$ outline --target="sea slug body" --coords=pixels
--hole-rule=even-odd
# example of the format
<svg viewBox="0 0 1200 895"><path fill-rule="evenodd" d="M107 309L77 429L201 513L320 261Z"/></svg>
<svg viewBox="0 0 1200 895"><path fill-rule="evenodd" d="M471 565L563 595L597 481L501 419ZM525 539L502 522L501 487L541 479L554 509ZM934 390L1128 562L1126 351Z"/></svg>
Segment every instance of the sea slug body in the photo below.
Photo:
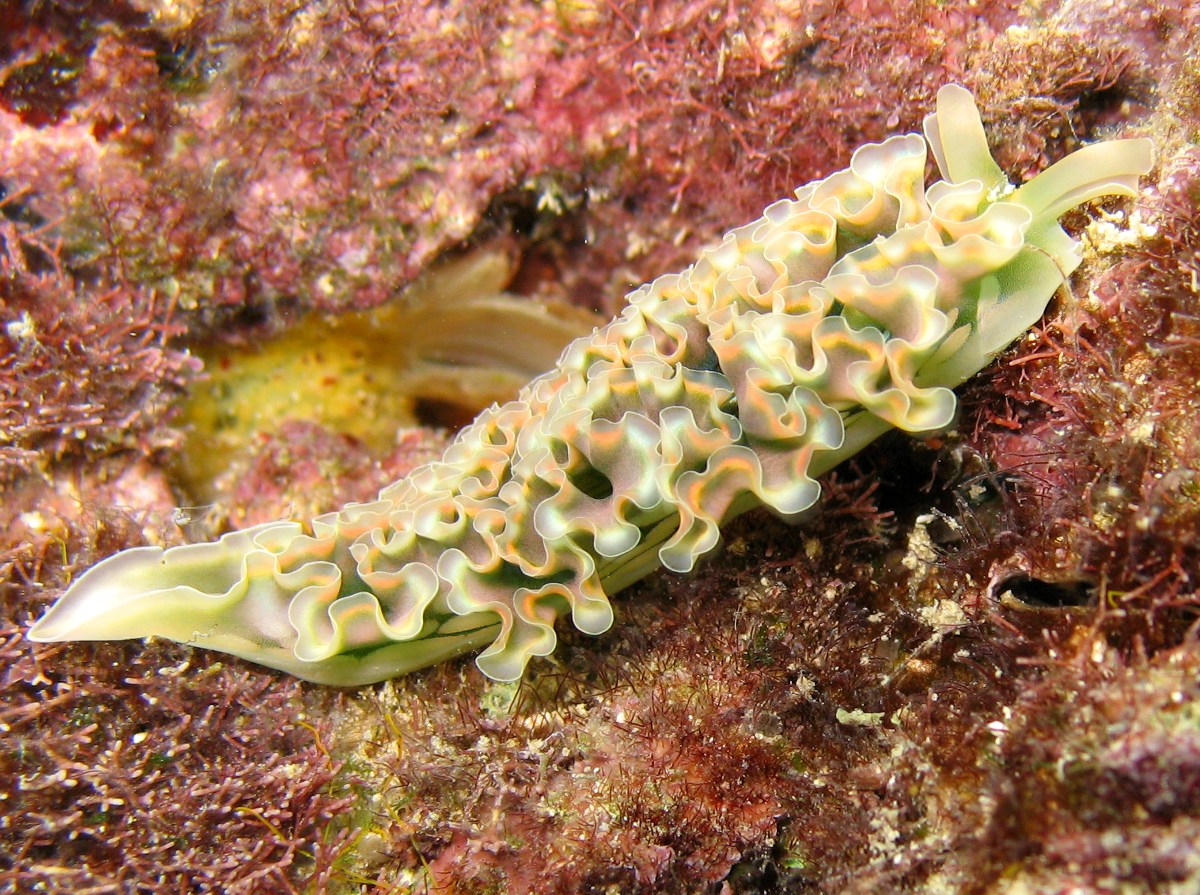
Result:
<svg viewBox="0 0 1200 895"><path fill-rule="evenodd" d="M213 543L127 550L101 562L78 579L29 632L36 641L160 636L233 654L319 682L350 686L382 680L485 645L476 663L491 678L515 681L531 658L554 650L556 618L567 613L580 631L599 635L613 623L609 595L662 566L683 573L717 546L721 522L757 505L792 518L817 502L817 478L891 427L917 433L946 427L954 416L956 386L984 366L1039 318L1051 296L1080 262L1077 243L1056 223L1063 211L1101 195L1131 195L1152 161L1148 140L1121 140L1087 146L1015 189L991 158L977 109L965 88L944 86L921 135L898 136L857 149L848 167L769 206L758 220L730 232L690 268L635 289L618 319L567 346L555 369L531 382L515 400L482 413L437 460L382 491L377 500L313 519L310 527L286 520L231 533ZM943 179L925 188L926 150L931 150Z"/></svg>

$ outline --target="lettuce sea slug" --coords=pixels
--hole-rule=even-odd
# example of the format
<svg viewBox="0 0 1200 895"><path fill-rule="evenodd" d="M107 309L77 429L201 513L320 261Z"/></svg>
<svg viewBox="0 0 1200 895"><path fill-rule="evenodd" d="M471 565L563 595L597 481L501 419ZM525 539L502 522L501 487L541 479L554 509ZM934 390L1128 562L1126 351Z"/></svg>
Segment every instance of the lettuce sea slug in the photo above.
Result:
<svg viewBox="0 0 1200 895"><path fill-rule="evenodd" d="M566 613L580 631L599 635L613 623L608 596L662 566L683 574L717 546L722 522L758 504L791 518L815 504L820 490L815 479L892 427L916 433L946 427L956 411L953 388L982 368L1040 317L1049 299L1080 262L1079 246L1056 222L1064 211L1101 195L1131 195L1152 161L1148 140L1120 140L1084 147L1020 187L1012 187L990 155L978 111L965 88L944 86L923 131L860 147L847 169L802 187L703 253L694 266L633 290L620 317L566 347L555 369L534 380L511 402L485 410L436 461L383 490L377 499L302 523L282 520L227 534L214 543L126 550L82 574L28 634L37 641L162 637L233 654L321 683L351 685L379 681L485 645L476 663L492 679L515 680L532 657L550 654L555 645L554 621ZM927 149L931 151L943 179L924 187Z"/></svg>

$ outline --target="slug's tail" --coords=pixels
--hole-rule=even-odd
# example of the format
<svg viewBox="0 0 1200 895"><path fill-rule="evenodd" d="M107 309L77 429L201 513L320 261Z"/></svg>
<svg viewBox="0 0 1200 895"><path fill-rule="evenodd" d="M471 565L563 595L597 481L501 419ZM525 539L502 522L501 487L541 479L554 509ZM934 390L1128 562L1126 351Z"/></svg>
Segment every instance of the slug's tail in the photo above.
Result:
<svg viewBox="0 0 1200 895"><path fill-rule="evenodd" d="M425 600L426 614L416 623L415 642L393 643L381 636L378 603L373 596L360 592L336 599L346 580L336 562L339 544L336 537L313 538L297 522L274 522L225 535L217 541L169 548L143 547L123 551L97 564L82 575L27 633L36 642L134 639L155 636L229 653L324 684L357 685L435 663L494 641L500 626L497 617L486 613L458 616ZM324 598L324 626L337 631L322 648L304 640L295 607ZM298 544L306 547L307 562L293 563ZM324 544L326 559L313 559L313 552Z"/></svg>
<svg viewBox="0 0 1200 895"><path fill-rule="evenodd" d="M293 522L278 522L228 534L218 541L173 548L143 547L122 551L91 568L69 588L69 599L59 600L29 632L30 639L40 641L131 639L156 635L197 642L207 636L215 618L225 614L230 606L253 596L248 593L246 570L266 553L255 539L284 540L300 535L302 526ZM270 626L254 639L270 638ZM271 607L263 606L265 617L269 619Z"/></svg>

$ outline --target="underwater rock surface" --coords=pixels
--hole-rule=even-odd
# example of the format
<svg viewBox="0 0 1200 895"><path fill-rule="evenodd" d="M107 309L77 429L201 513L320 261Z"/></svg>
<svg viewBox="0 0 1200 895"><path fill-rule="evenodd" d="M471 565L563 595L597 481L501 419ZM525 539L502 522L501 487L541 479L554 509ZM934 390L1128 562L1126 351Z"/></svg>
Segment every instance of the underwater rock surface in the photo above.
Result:
<svg viewBox="0 0 1200 895"><path fill-rule="evenodd" d="M1188 4L1084 2L1040 6L889 3L598 5L453 4L409 10L398 46L391 5L223 4L220 13L184 4L9 12L0 31L0 312L3 499L0 503L4 687L0 696L0 880L19 891L326 891L939 892L1188 892L1196 889L1200 807L1195 783L1197 554L1196 257L1200 247L1196 13ZM1066 219L1089 244L1083 267L1032 333L965 390L956 430L923 443L885 440L824 482L824 510L799 529L757 514L733 522L725 552L692 578L658 577L615 599L616 624L603 640L562 632L554 663L540 662L521 685L488 683L467 660L346 696L173 644L32 645L22 631L83 568L123 547L181 542L170 513L188 499L165 472L181 444L171 416L193 372L183 346L221 330L246 335L299 309L379 305L462 237L516 236L524 250L518 292L600 306L633 284L687 263L702 245L792 187L845 166L853 146L914 128L940 85L956 79L977 95L1000 167L1021 181L1086 141L1149 134L1160 165L1134 208ZM288 479L288 450L275 450L257 481L329 508L364 498L442 448L419 430L384 455L314 437L300 460L314 471ZM313 487L326 449L342 471L328 492ZM254 487L221 495L231 519L254 498Z"/></svg>

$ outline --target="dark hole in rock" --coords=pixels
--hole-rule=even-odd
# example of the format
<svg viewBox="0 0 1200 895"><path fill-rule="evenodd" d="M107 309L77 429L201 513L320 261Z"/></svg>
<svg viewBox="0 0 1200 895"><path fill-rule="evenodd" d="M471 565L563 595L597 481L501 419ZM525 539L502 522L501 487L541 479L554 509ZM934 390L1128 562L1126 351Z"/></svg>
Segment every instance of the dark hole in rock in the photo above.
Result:
<svg viewBox="0 0 1200 895"><path fill-rule="evenodd" d="M452 401L436 398L421 397L417 399L414 408L416 418L424 425L432 427L440 427L455 431L465 427L472 422L478 411L477 407L469 407Z"/></svg>
<svg viewBox="0 0 1200 895"><path fill-rule="evenodd" d="M0 106L18 117L24 124L39 128L59 123L76 97L77 83L81 67L78 61L63 54L50 52L42 54L29 61L11 68L0 84Z"/></svg>
<svg viewBox="0 0 1200 895"><path fill-rule="evenodd" d="M1060 608L1085 606L1091 603L1095 595L1095 587L1091 582L1082 580L1050 582L1025 574L1017 574L1001 580L995 585L993 593L999 596L1007 593L1020 602L1035 608Z"/></svg>

